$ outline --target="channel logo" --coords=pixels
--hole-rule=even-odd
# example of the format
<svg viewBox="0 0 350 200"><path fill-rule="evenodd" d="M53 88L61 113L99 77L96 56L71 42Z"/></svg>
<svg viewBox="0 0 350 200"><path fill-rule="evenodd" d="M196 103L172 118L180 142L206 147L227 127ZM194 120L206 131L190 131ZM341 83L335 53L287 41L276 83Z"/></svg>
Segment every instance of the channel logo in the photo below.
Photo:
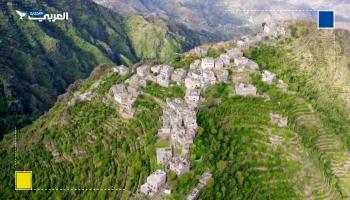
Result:
<svg viewBox="0 0 350 200"><path fill-rule="evenodd" d="M22 20L23 20L27 15L29 20L39 21L40 22L46 21L53 22L61 20L67 20L69 19L69 15L68 12L64 12L61 14L46 14L42 11L36 11L24 12L16 10L16 12L19 16L21 21Z"/></svg>

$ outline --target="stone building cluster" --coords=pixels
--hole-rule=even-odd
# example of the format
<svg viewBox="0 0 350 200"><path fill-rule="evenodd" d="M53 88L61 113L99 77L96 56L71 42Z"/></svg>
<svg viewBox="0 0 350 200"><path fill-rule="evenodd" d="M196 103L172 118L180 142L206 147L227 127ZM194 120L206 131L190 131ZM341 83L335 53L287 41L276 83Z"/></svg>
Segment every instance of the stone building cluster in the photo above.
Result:
<svg viewBox="0 0 350 200"><path fill-rule="evenodd" d="M166 182L166 174L165 172L161 170L157 170L156 172L147 177L147 182L141 186L140 191L141 189L141 192L150 196L152 196L159 192L162 189Z"/></svg>
<svg viewBox="0 0 350 200"><path fill-rule="evenodd" d="M130 78L125 81L125 83L117 84L111 87L110 92L114 99L117 104L118 102L121 115L125 118L132 118L135 112L133 108L133 105L136 100L142 89L142 88L146 87L146 80L141 76L138 73L133 75ZM119 75L125 74L124 72L120 73L119 71L117 72L121 74Z"/></svg>
<svg viewBox="0 0 350 200"><path fill-rule="evenodd" d="M193 106L192 106L187 103L182 99L167 99L166 106L163 111L162 122L162 128L159 135L166 138L170 140L173 147L176 148L181 147L186 148L193 143L193 139L194 139L197 127L196 116L196 112ZM164 132L168 132L168 134L164 136Z"/></svg>
<svg viewBox="0 0 350 200"><path fill-rule="evenodd" d="M241 38L241 39L237 41L237 45L240 49L245 50L247 50L252 47L256 46L256 45L264 40L269 37L276 38L278 37L287 35L287 31L283 23L279 22L273 22L269 23L264 23L262 26L262 31L259 32L259 33L252 37L245 36Z"/></svg>
<svg viewBox="0 0 350 200"><path fill-rule="evenodd" d="M174 172L179 176L183 175L191 170L191 164L189 160L190 155L190 145L193 144L196 133L197 127L196 111L204 91L209 87L218 83L222 83L229 82L230 73L250 71L255 71L259 70L258 64L243 56L242 51L251 47L262 41L268 36L276 37L280 34L285 34L283 27L265 24L262 32L253 37L244 37L236 42L238 47L228 50L216 58L204 57L207 53L207 49L198 47L191 52L204 58L196 60L190 64L189 70L181 69L176 69L167 65L158 65L154 66L144 65L137 67L134 74L124 83L115 85L109 90L111 94L120 107L120 112L124 118L128 118L133 117L134 113L133 105L143 88L147 86L147 81L152 81L164 87L168 87L172 84L185 85L186 91L184 99L167 99L163 107L163 114L161 118L162 126L158 131L157 135L160 140L166 140L170 142L170 146L156 149L157 164L162 165L163 169L155 172L148 177L146 183L141 186L140 191L147 195L152 196L163 191L168 194L170 192L165 192L166 184L166 173L170 171ZM239 79L237 79L235 90L235 94L244 96L257 95L257 88L253 85L244 83ZM189 200L196 200L212 175L210 172L205 172L202 177L198 186L191 191L187 198ZM262 80L268 84L272 84L277 75L265 70L262 75ZM119 66L114 68L114 72L124 76L130 73L128 69L124 66ZM285 119L275 115L271 115L272 120L277 122L281 127L286 125Z"/></svg>

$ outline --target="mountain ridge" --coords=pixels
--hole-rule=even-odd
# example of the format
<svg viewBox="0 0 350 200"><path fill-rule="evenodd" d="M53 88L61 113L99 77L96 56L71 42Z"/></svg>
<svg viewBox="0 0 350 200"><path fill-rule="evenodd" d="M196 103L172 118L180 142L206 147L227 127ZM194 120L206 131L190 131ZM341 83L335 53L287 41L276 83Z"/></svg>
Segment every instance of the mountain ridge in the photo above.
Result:
<svg viewBox="0 0 350 200"><path fill-rule="evenodd" d="M313 70L317 70L320 76L331 74L332 68L328 68L330 60L324 58L331 50L327 47L314 52L313 46L328 47L330 41L321 39L333 31L318 31L314 23L302 22L287 27L289 33L284 37L269 38L259 37L262 42L255 45L254 38L246 37L240 40L200 47L172 61L178 71L185 70L190 77L204 76L197 71L202 67L201 62L207 63L204 67L213 65L209 55L215 62L229 55L235 56L228 66L227 82L206 85L206 91L201 94L196 116L198 125L194 142L189 147L191 171L182 175L168 173L167 184L173 193L167 199L183 199L197 186L203 173L209 170L212 175L199 198L204 199L248 198L291 199L325 198L336 199L346 199L349 195L350 178L347 174L350 161L349 152L350 147L348 119L337 109L349 104L341 95L335 102L332 95L339 90L333 85L327 85L334 79L326 79L326 83L319 83L319 77L308 80L314 74ZM94 198L141 199L143 195L138 196L140 186L147 181L147 176L159 169L164 169L157 162L156 149L169 146L169 142L158 138L158 130L166 125L164 106L168 104L167 98L174 99L191 98L193 102L197 93L183 92L183 87L189 88L192 82L177 84L171 81L168 88L152 82L165 83L160 79L153 79L149 74L160 77L165 74L169 66L149 63L144 63L135 66L133 71L123 76L119 74L122 68L105 65L96 68L89 79L72 86L71 92L42 117L17 133L18 155L17 168L34 171L34 188L46 189L55 188L115 188L124 190L89 191L78 192L33 191L13 194L13 178L10 173L13 168L13 134L5 136L4 140L0 142L0 155L3 159L1 175L6 186L0 189L0 195L15 197L29 196L34 198L47 197L96 199ZM133 94L134 83L143 87L131 107L117 102L118 86L125 84L127 93ZM121 117L125 109L132 109L133 117L129 118ZM336 60L342 73L346 73L346 62ZM319 64L309 65L313 69L305 72L304 60ZM337 35L339 49L347 35ZM247 91L250 95L246 96L241 84L257 89ZM209 78L213 69L209 68L204 71ZM303 41L310 38L314 38L308 45ZM300 51L310 56L308 57L299 56ZM243 68L238 65L242 62L248 62ZM143 76L150 80L134 78L138 76ZM341 75L344 85L349 82ZM269 82L270 73L276 77ZM175 155L181 155L182 151L174 151ZM287 117L287 123L278 121ZM327 87L327 92L317 89Z"/></svg>
<svg viewBox="0 0 350 200"><path fill-rule="evenodd" d="M77 79L86 78L94 67L102 63L119 64L129 65L143 59L159 59L149 50L148 55L143 58L141 53L136 53L135 49L139 49L137 41L132 41L131 33L126 30L127 21L117 13L96 4L92 1L75 1L71 3L56 1L41 1L34 3L30 1L1 1L0 21L1 25L0 52L1 56L0 61L1 71L0 76L1 80L0 101L2 108L0 112L0 128L1 136L16 126L21 128L49 109L54 103L58 95L63 93L67 87ZM179 25L173 23L171 29L168 21L163 21L161 26L150 21L144 20L160 32L165 31L172 33L165 36L164 40L158 39L159 47L154 49L145 45L143 49L152 49L156 51L162 51L165 42L169 40L173 41L173 48L168 48L163 54L164 58L176 52L180 52L198 44L199 40L194 33ZM40 23L28 20L20 20L14 9L25 11L32 10L42 10L46 12L70 12L70 20L63 22L50 23L44 22ZM152 31L149 39L153 39ZM182 39L174 40L175 36Z"/></svg>

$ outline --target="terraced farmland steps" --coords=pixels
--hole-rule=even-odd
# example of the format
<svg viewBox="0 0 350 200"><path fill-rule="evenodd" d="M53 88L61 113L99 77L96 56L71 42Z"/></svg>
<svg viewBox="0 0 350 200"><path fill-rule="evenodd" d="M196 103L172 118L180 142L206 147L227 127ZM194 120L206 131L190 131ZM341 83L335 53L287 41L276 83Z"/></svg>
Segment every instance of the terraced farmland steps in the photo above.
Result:
<svg viewBox="0 0 350 200"><path fill-rule="evenodd" d="M295 131L300 133L303 135L302 129L298 130L300 127L304 127L314 131L312 135L308 135L312 137L313 141L313 147L320 153L320 158L329 164L332 173L334 174L343 198L348 200L350 197L350 171L346 167L346 163L350 158L349 153L342 142L339 136L335 134L332 130L324 127L319 116L315 113L308 107L302 101L304 100L299 99L297 105L296 104L297 109L291 110L294 119L292 127L294 127ZM326 198L326 196L321 196L322 198Z"/></svg>

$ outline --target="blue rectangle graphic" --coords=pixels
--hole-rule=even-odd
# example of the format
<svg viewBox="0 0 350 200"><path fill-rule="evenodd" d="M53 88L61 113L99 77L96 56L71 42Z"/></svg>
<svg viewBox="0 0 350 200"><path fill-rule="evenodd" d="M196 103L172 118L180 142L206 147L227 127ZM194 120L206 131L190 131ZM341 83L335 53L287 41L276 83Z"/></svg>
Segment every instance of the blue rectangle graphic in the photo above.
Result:
<svg viewBox="0 0 350 200"><path fill-rule="evenodd" d="M318 24L320 29L327 29L334 28L334 11L319 11L318 14Z"/></svg>

